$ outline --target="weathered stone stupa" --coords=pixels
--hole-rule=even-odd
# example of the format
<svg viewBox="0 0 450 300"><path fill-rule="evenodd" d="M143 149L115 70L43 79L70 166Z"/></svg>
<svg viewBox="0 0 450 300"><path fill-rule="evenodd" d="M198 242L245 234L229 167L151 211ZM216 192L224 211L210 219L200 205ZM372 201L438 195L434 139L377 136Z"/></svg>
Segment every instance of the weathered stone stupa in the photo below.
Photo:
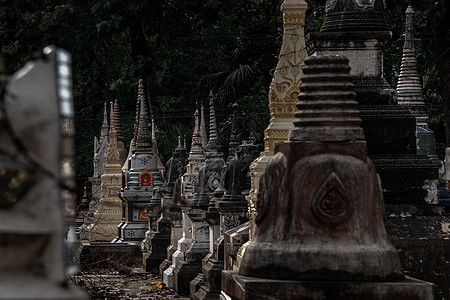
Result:
<svg viewBox="0 0 450 300"><path fill-rule="evenodd" d="M162 196L162 218L166 218L170 223L171 228L170 232L171 240L170 244L165 251L166 255L164 262L161 263L160 267L160 276L163 277L163 273L172 263L172 255L176 250L178 241L182 236L182 216L181 209L176 205L176 201L174 199L176 192L176 186L180 187L180 176L186 173L186 166L188 162L188 154L185 148L181 144L181 138L179 135L178 140L178 147L173 152L171 157L166 164L165 181L164 185L160 189Z"/></svg>
<svg viewBox="0 0 450 300"><path fill-rule="evenodd" d="M243 139L233 157L226 163L222 177L221 188L214 192L214 198L210 201L214 203L219 213L220 225L220 236L213 240L211 252L203 261L203 266L202 270L204 281L200 288L194 288L191 281L191 299L219 299L221 288L221 271L226 267L234 264L230 261L232 256L236 260L236 253L241 245L230 239L229 235L224 234L231 229L241 226L248 221L248 209L245 197L248 196L250 189L250 179L249 166L258 155L257 147L249 140ZM247 237L248 239L248 230L246 230Z"/></svg>
<svg viewBox="0 0 450 300"><path fill-rule="evenodd" d="M105 171L101 178L101 186L102 196L98 204L98 208L94 214L93 222L88 229L88 239L90 242L97 241L102 241L109 242L113 240L117 234L117 226L122 222L122 201L119 197L120 191L122 187L122 177L119 152L118 150L114 116L113 101L110 104L110 116L109 139L108 148L106 158L106 163L104 167Z"/></svg>
<svg viewBox="0 0 450 300"><path fill-rule="evenodd" d="M396 88L398 104L408 107L416 118L417 123L416 127L417 145L417 154L435 156L435 146L434 133L429 127L427 123L428 117L425 110L425 104L420 81L417 71L417 65L415 53L414 38L414 12L413 8L410 4L406 11L405 34L405 39L403 48L403 52L399 75Z"/></svg>
<svg viewBox="0 0 450 300"><path fill-rule="evenodd" d="M177 249L172 255L172 263L168 268L163 271L163 282L169 287L174 287L174 270L178 262L184 260L184 254L191 243L192 237L192 223L188 215L189 209L189 204L194 197L194 181L199 171L205 165L205 155L204 150L202 147L202 140L200 123L198 109L197 109L194 114L195 121L192 139L192 143L188 158L188 163L186 167L186 173L183 174L179 180L179 189L174 194L174 204L180 208L182 212L182 235L177 244ZM179 214L175 211L172 216L178 220L179 218Z"/></svg>
<svg viewBox="0 0 450 300"><path fill-rule="evenodd" d="M416 119L405 106L395 105L395 90L391 88L383 77L383 54L382 50L393 34L389 30L389 25L385 15L382 0L369 1L355 0L328 0L325 7L326 17L320 32L309 34L308 49L309 55L343 55L349 58L350 75L355 86L356 98L358 102L369 154L375 165L383 183L383 191L385 200L388 205L409 204L414 203L420 205L438 203L436 188L438 176L438 166L425 156L416 156Z"/></svg>
<svg viewBox="0 0 450 300"><path fill-rule="evenodd" d="M262 178L256 216L257 229L254 237L245 252L239 272L226 271L222 272L222 291L233 299L433 299L433 284L404 277L396 249L388 241L383 221L383 196L377 173L367 154L366 145L349 72L348 60L343 57L319 57L309 57L305 62L303 82L297 105L298 109L289 141L278 144Z"/></svg>
<svg viewBox="0 0 450 300"><path fill-rule="evenodd" d="M135 141L136 146L130 159L128 172L126 176L126 184L121 193L121 198L126 201L125 215L126 221L119 226L119 238L113 242L123 242L135 244L140 244L145 237L145 233L148 229L148 218L147 211L151 199L153 195L153 187L162 185L162 177L161 173L158 169L157 157L152 151L152 144L150 131L148 127L148 119L145 108L145 101L143 81L139 80L139 119Z"/></svg>
<svg viewBox="0 0 450 300"><path fill-rule="evenodd" d="M105 101L104 106L103 122L101 130L100 141L94 136L94 144L93 167L93 176L89 177L89 181L91 184L91 195L89 205L89 209L84 218L84 223L80 226L79 235L80 240L88 240L89 229L93 227L92 226L94 215L98 208L98 202L102 196L101 191L101 177L104 172L104 166L106 163L106 154L107 152L109 139L108 134L109 130L107 114L107 105Z"/></svg>
<svg viewBox="0 0 450 300"><path fill-rule="evenodd" d="M117 99L114 102L114 124L116 132L117 142L117 146L119 153L120 160L120 164L122 167L125 163L127 158L127 152L124 145L123 140L121 121L119 103Z"/></svg>
<svg viewBox="0 0 450 300"><path fill-rule="evenodd" d="M188 202L188 215L191 221L191 227L192 237L191 242L184 254L184 260L180 260L175 267L174 272L174 287L179 295L189 295L190 291L190 282L201 272L202 266L202 259L208 254L210 249L209 240L210 237L209 226L203 216L208 209L209 204L215 190L218 188L223 167L225 163L222 151L222 146L218 138L217 126L214 105L214 97L211 92L210 99L209 139L205 149L205 162L203 167L199 170L195 181L194 196Z"/></svg>

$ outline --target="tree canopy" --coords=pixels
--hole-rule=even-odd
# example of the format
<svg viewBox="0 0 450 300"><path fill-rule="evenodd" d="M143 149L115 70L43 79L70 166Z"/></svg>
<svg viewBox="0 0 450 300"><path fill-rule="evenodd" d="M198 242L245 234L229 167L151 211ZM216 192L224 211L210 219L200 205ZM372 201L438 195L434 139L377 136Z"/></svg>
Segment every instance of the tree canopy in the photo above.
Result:
<svg viewBox="0 0 450 300"><path fill-rule="evenodd" d="M99 134L103 116L103 103L119 99L126 146L131 136L138 79L143 78L148 96L151 101L156 124L159 152L167 160L176 144L178 134L190 139L195 108L202 103L207 107L209 91L216 93L216 107L222 141L225 145L229 135L231 105L236 102L248 113L247 122L256 143L262 143L264 129L268 123L267 92L276 63L282 35L281 0L170 0L136 1L102 0L95 1L79 0L0 0L0 39L2 43L1 54L7 72L13 72L23 65L37 51L49 44L54 44L71 52L73 57L74 102L76 114L76 170L78 179L86 179L92 172L93 137ZM448 99L440 89L445 69L439 66L447 59L445 50L449 45L449 1L416 0L411 2L415 9L418 65L419 71L424 80L424 90L430 105L431 122L441 144L445 145L444 116L442 108ZM409 0L387 0L386 5L389 20L393 27L393 40L385 52L385 77L395 87L401 57L404 14ZM318 31L323 21L325 0L308 0L306 31Z"/></svg>

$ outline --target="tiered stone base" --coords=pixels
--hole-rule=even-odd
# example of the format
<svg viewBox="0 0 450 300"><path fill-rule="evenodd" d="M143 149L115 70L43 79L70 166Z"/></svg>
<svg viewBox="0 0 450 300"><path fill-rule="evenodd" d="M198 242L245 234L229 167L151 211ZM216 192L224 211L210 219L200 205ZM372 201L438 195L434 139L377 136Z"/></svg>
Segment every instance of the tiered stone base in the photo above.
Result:
<svg viewBox="0 0 450 300"><path fill-rule="evenodd" d="M275 299L292 300L312 299L317 300L325 299L344 300L354 300L358 299L371 300L390 299L394 300L403 299L413 300L424 299L434 299L434 285L430 283L407 277L403 281L383 282L350 282L328 281L295 281L268 279L242 276L235 271L224 271L222 274L222 290L221 299L230 299L235 300L248 299L271 300Z"/></svg>

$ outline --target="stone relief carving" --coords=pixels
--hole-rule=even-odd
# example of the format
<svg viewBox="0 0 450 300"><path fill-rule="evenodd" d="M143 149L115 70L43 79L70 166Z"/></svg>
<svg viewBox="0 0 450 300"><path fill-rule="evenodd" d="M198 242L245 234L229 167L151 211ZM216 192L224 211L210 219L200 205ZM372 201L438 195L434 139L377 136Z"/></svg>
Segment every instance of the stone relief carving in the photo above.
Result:
<svg viewBox="0 0 450 300"><path fill-rule="evenodd" d="M315 217L327 224L331 226L338 226L349 219L353 212L353 207L351 199L348 194L340 179L335 172L332 172L322 185L321 185L312 199L311 209Z"/></svg>

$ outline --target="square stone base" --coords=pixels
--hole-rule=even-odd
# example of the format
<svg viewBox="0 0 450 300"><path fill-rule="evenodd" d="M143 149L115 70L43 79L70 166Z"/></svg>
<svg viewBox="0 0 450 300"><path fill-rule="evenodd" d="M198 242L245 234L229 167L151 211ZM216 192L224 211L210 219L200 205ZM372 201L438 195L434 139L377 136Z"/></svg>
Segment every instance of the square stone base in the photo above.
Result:
<svg viewBox="0 0 450 300"><path fill-rule="evenodd" d="M241 276L235 271L222 271L222 292L223 298L235 300L248 299L271 300L278 299L289 300L312 299L317 300L326 299L343 300L358 299L371 300L390 299L395 300L406 299L410 300L427 299L434 300L434 284L408 277L403 281L387 282L372 282L306 281L290 281Z"/></svg>

